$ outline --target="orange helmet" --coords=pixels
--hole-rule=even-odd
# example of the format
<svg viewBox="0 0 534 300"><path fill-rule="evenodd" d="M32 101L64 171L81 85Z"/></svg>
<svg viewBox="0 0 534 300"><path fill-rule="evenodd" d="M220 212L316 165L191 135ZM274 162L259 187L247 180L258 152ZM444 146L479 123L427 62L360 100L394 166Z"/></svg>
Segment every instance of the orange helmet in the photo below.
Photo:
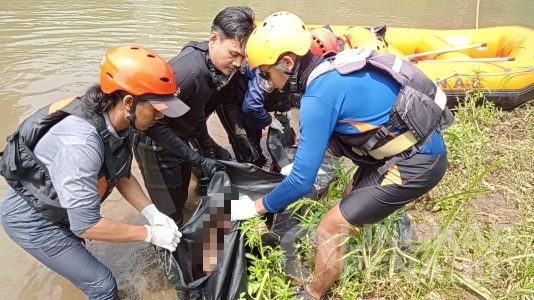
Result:
<svg viewBox="0 0 534 300"><path fill-rule="evenodd" d="M168 95L172 95L177 91L177 87L173 71L167 61L151 50L143 47L142 46L121 46L109 49L102 61L100 73L100 81L101 89L104 93L110 94L118 90L124 91L136 96L145 94Z"/></svg>
<svg viewBox="0 0 534 300"><path fill-rule="evenodd" d="M343 42L339 40L332 31L324 27L319 28L315 28L310 31L312 36L313 41L310 48L311 52L315 55L323 55L333 53L337 53L342 50L341 45L339 45Z"/></svg>

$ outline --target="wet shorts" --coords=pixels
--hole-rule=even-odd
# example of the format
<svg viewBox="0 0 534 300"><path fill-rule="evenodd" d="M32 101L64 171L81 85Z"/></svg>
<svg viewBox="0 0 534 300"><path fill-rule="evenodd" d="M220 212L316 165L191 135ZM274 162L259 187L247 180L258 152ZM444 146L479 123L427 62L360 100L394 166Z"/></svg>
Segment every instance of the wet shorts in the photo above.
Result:
<svg viewBox="0 0 534 300"><path fill-rule="evenodd" d="M375 223L385 218L401 207L430 191L444 176L448 163L446 155L433 155L417 154L410 158L399 162L388 170L385 174L380 175L378 168L382 165L360 165L354 175L352 191L343 198L340 203L340 210L345 219L353 225L362 226Z"/></svg>

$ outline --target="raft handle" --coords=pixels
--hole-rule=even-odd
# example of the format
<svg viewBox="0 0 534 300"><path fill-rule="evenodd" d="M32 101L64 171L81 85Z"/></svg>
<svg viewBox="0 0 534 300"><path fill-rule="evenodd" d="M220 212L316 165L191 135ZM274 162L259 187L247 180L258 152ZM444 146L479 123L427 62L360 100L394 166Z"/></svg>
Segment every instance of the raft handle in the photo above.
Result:
<svg viewBox="0 0 534 300"><path fill-rule="evenodd" d="M439 54L450 52L465 50L476 48L486 48L480 50L487 50L487 43L479 43L477 44L473 44L461 46L446 48L423 52L412 54L410 54L406 56L409 60L413 61L416 60L420 57Z"/></svg>
<svg viewBox="0 0 534 300"><path fill-rule="evenodd" d="M486 58L463 58L453 59L433 60L425 60L424 62L475 62L484 62L505 61L514 61L516 57L488 57Z"/></svg>

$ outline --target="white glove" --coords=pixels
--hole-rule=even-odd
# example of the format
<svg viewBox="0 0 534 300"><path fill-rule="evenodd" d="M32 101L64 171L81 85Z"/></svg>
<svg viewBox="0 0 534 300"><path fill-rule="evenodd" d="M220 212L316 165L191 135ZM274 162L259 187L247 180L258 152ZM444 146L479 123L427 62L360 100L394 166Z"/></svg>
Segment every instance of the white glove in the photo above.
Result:
<svg viewBox="0 0 534 300"><path fill-rule="evenodd" d="M180 241L182 234L177 228L173 228L166 226L154 226L144 225L147 230L147 237L145 238L145 242L148 242L160 247L164 248L172 252L174 252L177 246Z"/></svg>
<svg viewBox="0 0 534 300"><path fill-rule="evenodd" d="M177 230L179 229L174 221L174 220L162 213L156 208L154 204L151 204L147 206L141 211L141 213L145 218L150 225L153 226L165 226L173 228Z"/></svg>
<svg viewBox="0 0 534 300"><path fill-rule="evenodd" d="M278 130L282 133L284 133L283 129L283 125L281 123L276 117L272 117L272 121L270 125L269 126L273 129Z"/></svg>
<svg viewBox="0 0 534 300"><path fill-rule="evenodd" d="M256 210L255 202L249 197L245 195L239 196L239 200L231 200L231 221L248 219L257 216L258 212Z"/></svg>
<svg viewBox="0 0 534 300"><path fill-rule="evenodd" d="M291 172L293 167L293 163L287 165L281 169L280 174L281 174L287 177Z"/></svg>
<svg viewBox="0 0 534 300"><path fill-rule="evenodd" d="M287 177L291 173L294 163L292 163L287 165L281 169L280 174L281 174ZM319 168L317 175L323 175L327 173L323 170L324 169Z"/></svg>

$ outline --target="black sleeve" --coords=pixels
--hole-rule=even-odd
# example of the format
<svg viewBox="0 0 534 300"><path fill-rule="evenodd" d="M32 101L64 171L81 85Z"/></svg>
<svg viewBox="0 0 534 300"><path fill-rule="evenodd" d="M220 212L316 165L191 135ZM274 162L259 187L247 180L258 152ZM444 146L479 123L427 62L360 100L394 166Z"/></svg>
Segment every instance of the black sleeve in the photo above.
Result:
<svg viewBox="0 0 534 300"><path fill-rule="evenodd" d="M198 165L203 157L199 153L195 151L181 138L168 126L168 124L162 122L158 122L147 130L145 133L149 137L154 141L160 146L172 151L180 157L189 160L193 165Z"/></svg>

